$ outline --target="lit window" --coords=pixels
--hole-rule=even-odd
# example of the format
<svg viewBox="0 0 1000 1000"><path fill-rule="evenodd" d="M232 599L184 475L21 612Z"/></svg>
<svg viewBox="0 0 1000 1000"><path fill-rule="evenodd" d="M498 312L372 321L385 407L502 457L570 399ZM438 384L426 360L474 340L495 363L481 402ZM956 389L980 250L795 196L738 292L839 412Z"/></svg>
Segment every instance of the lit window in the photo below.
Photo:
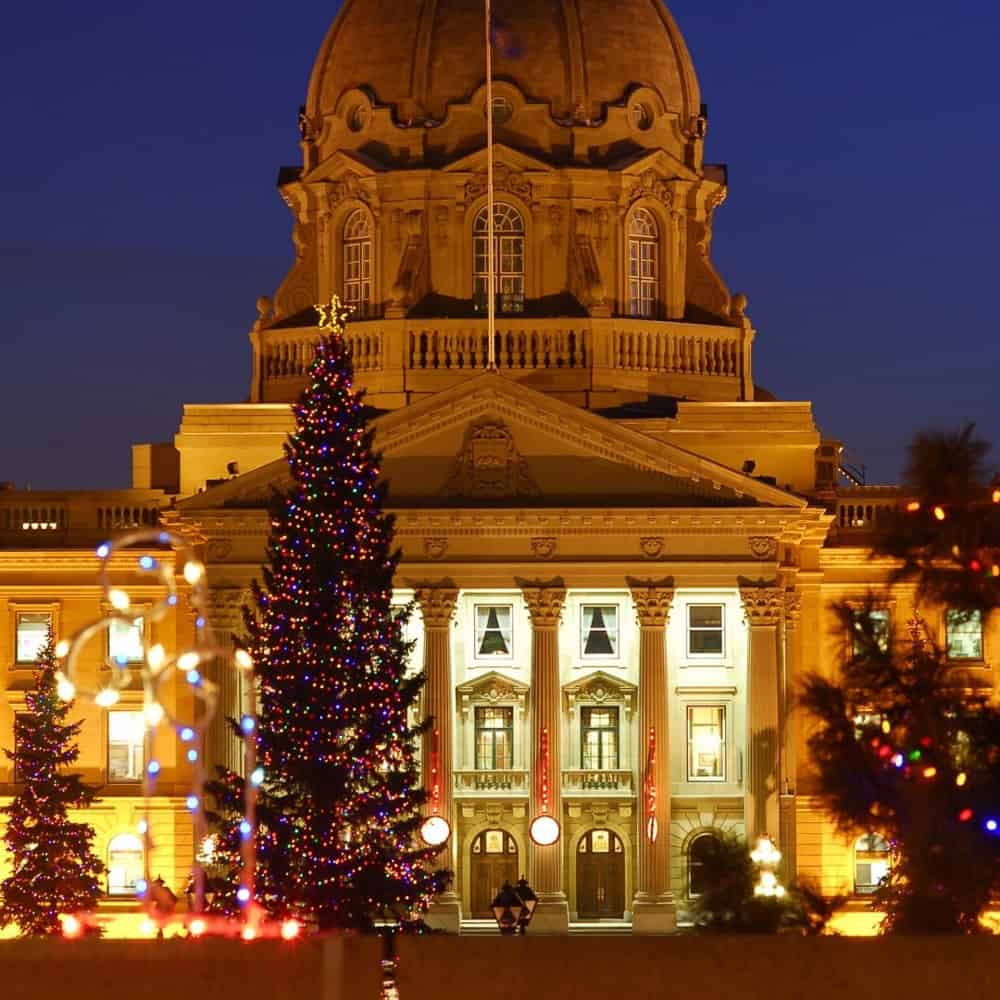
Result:
<svg viewBox="0 0 1000 1000"><path fill-rule="evenodd" d="M20 665L34 664L48 640L52 626L52 616L50 612L31 612L25 611L16 613L16 663Z"/></svg>
<svg viewBox="0 0 1000 1000"><path fill-rule="evenodd" d="M343 264L344 306L353 310L352 315L364 317L370 313L372 298L372 241L370 221L367 213L359 208L349 216L344 226L343 245Z"/></svg>
<svg viewBox="0 0 1000 1000"><path fill-rule="evenodd" d="M513 709L509 707L479 707L475 713L476 770L510 770L513 765Z"/></svg>
<svg viewBox="0 0 1000 1000"><path fill-rule="evenodd" d="M705 870L705 866L720 843L719 838L713 833L703 833L696 836L691 842L688 849L688 897L693 898L703 895L707 887L707 876Z"/></svg>
<svg viewBox="0 0 1000 1000"><path fill-rule="evenodd" d="M584 605L581 609L582 641L582 655L586 657L616 658L618 654L618 608L614 605Z"/></svg>
<svg viewBox="0 0 1000 1000"><path fill-rule="evenodd" d="M722 656L724 652L724 606L719 603L709 605L688 605L688 655L693 656Z"/></svg>
<svg viewBox="0 0 1000 1000"><path fill-rule="evenodd" d="M476 605L475 610L475 655L477 659L511 658L513 649L512 640L512 627L513 609L511 605Z"/></svg>
<svg viewBox="0 0 1000 1000"><path fill-rule="evenodd" d="M588 770L614 770L618 768L618 707L584 707L581 712L582 768Z"/></svg>
<svg viewBox="0 0 1000 1000"><path fill-rule="evenodd" d="M111 840L108 850L108 894L114 896L129 896L135 894L137 881L143 877L144 863L143 843L139 837L132 834L124 833L116 836Z"/></svg>
<svg viewBox="0 0 1000 1000"><path fill-rule="evenodd" d="M141 780L144 766L144 743L145 733L143 713L138 711L110 711L108 715L108 782L132 782Z"/></svg>
<svg viewBox="0 0 1000 1000"><path fill-rule="evenodd" d="M524 224L520 213L510 204L496 203L494 207L494 267L497 308L500 313L518 313L524 310ZM473 228L473 293L476 307L483 312L487 310L489 263L488 208L484 207L476 216Z"/></svg>
<svg viewBox="0 0 1000 1000"><path fill-rule="evenodd" d="M982 615L980 611L963 612L949 609L946 613L946 642L947 656L949 660L970 660L981 661L983 657Z"/></svg>
<svg viewBox="0 0 1000 1000"><path fill-rule="evenodd" d="M143 639L144 619L140 617L133 622L117 618L112 618L108 632L109 659L120 665L141 662L144 656L143 645Z"/></svg>
<svg viewBox="0 0 1000 1000"><path fill-rule="evenodd" d="M873 832L858 839L855 844L855 893L859 895L870 895L875 892L884 878L888 875L891 866L889 846L883 838Z"/></svg>
<svg viewBox="0 0 1000 1000"><path fill-rule="evenodd" d="M644 209L638 209L631 214L628 241L629 255L629 314L636 317L654 318L657 314L659 295L659 273L658 256L659 230L653 215Z"/></svg>
<svg viewBox="0 0 1000 1000"><path fill-rule="evenodd" d="M687 706L688 781L725 781L725 764L726 736L725 731L726 711L724 706Z"/></svg>
<svg viewBox="0 0 1000 1000"><path fill-rule="evenodd" d="M865 644L864 639L866 627L865 618L870 622L871 632L879 650L884 653L888 651L890 642L890 613L888 609L870 609L868 610L856 610L853 614L854 633L853 638L853 656L861 656L865 651Z"/></svg>

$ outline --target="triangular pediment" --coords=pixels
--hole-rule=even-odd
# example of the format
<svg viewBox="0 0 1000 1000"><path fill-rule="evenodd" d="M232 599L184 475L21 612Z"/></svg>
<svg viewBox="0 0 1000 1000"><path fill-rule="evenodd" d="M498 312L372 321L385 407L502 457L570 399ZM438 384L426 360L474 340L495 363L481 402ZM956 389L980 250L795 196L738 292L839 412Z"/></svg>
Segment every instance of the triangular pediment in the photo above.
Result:
<svg viewBox="0 0 1000 1000"><path fill-rule="evenodd" d="M713 508L769 507L797 511L807 506L805 500L679 447L653 438L599 415L568 404L498 374L484 374L374 420L375 446L381 451L383 472L389 483L389 507L397 509L419 508L536 507ZM273 487L288 483L288 470L283 458L180 503L181 509L264 506Z"/></svg>
<svg viewBox="0 0 1000 1000"><path fill-rule="evenodd" d="M631 711L637 691L636 685L605 671L597 670L573 681L563 686L563 694L569 709L578 704L594 705L623 703L627 711Z"/></svg>
<svg viewBox="0 0 1000 1000"><path fill-rule="evenodd" d="M680 160L660 148L653 151L638 153L611 164L611 169L616 170L626 177L639 177L651 170L665 179L677 178L688 181L698 181L698 174Z"/></svg>
<svg viewBox="0 0 1000 1000"><path fill-rule="evenodd" d="M378 162L358 151L349 151L338 150L315 167L306 175L300 179L305 183L317 183L341 180L347 173L359 178L375 177L384 168Z"/></svg>
<svg viewBox="0 0 1000 1000"><path fill-rule="evenodd" d="M455 687L459 705L467 705L472 702L487 703L518 703L523 704L530 690L529 684L497 671L490 671Z"/></svg>
<svg viewBox="0 0 1000 1000"><path fill-rule="evenodd" d="M542 160L501 143L495 143L494 148L494 165L503 165L510 169L525 171L553 172L555 168ZM442 173L454 173L469 172L473 173L486 172L488 165L488 153L485 147L463 157L443 167Z"/></svg>

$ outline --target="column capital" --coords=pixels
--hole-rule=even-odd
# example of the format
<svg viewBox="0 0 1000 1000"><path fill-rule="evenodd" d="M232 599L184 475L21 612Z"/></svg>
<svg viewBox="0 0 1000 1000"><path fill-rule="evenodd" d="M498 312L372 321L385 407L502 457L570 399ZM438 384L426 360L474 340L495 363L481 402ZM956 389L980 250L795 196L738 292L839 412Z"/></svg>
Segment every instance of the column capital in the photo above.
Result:
<svg viewBox="0 0 1000 1000"><path fill-rule="evenodd" d="M519 585L528 608L533 628L554 628L558 626L566 595L566 588L561 578L548 581L518 581Z"/></svg>
<svg viewBox="0 0 1000 1000"><path fill-rule="evenodd" d="M450 579L436 582L422 582L413 584L416 599L421 611L425 628L447 628L453 614L459 592Z"/></svg>
<svg viewBox="0 0 1000 1000"><path fill-rule="evenodd" d="M785 625L789 631L795 630L798 626L801 619L802 601L802 595L792 590L786 590L784 593L784 603Z"/></svg>
<svg viewBox="0 0 1000 1000"><path fill-rule="evenodd" d="M638 623L642 628L664 628L668 620L674 596L673 579L669 578L658 580L642 580L634 578L627 578L634 604Z"/></svg>
<svg viewBox="0 0 1000 1000"><path fill-rule="evenodd" d="M741 599L746 617L751 628L766 627L775 627L781 619L784 608L784 592L772 581L745 581L741 580L739 584Z"/></svg>

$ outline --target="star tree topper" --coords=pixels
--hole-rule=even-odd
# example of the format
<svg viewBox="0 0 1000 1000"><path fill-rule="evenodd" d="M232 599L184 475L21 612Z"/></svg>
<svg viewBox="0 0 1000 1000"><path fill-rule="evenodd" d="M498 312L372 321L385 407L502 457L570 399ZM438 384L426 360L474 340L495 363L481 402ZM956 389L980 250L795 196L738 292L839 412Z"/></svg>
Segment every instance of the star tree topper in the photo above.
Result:
<svg viewBox="0 0 1000 1000"><path fill-rule="evenodd" d="M334 294L327 303L316 305L315 308L319 317L318 326L327 336L342 332L344 324L353 311L353 307L345 307L338 296Z"/></svg>

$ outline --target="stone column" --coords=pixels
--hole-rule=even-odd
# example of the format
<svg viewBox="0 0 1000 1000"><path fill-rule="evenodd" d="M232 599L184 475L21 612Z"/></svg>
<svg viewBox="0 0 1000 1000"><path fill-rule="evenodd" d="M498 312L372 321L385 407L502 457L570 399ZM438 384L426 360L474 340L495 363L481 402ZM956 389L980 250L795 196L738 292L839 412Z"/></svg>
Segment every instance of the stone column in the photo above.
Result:
<svg viewBox="0 0 1000 1000"><path fill-rule="evenodd" d="M792 713L796 683L799 677L798 656L798 628L801 615L801 595L790 589L784 593L783 650L780 716L781 738L781 800L780 832L786 881L791 881L796 873L796 801L795 797L797 776L797 729L796 720Z"/></svg>
<svg viewBox="0 0 1000 1000"><path fill-rule="evenodd" d="M242 589L235 587L210 588L208 594L209 618L217 644L230 655L215 661L209 669L209 676L218 686L218 700L216 710L205 737L204 762L206 775L213 776L218 765L240 774L245 773L243 741L234 734L227 720L241 718L243 711L243 686L247 681L231 658L234 635L243 635L242 605L250 602L249 595Z"/></svg>
<svg viewBox="0 0 1000 1000"><path fill-rule="evenodd" d="M531 725L532 739L531 751L532 767L529 823L540 811L541 764L539 753L542 730L548 730L548 812L559 821L564 834L565 826L562 808L560 673L559 669L558 626L566 592L560 580L548 583L522 585L522 592L530 614L532 626ZM568 901L564 888L564 840L562 836L556 844L544 847L529 843L530 882L539 899L531 927L532 933L567 933L569 925Z"/></svg>
<svg viewBox="0 0 1000 1000"><path fill-rule="evenodd" d="M449 582L422 584L416 588L416 598L421 610L424 632L424 714L433 720L433 727L422 739L422 779L429 798L425 813L431 810L432 754L437 750L437 773L439 813L451 824L452 833L440 856L452 871L456 872L457 819L453 810L453 734L452 677L450 653L450 625L459 591ZM432 928L458 934L460 930L461 904L453 882L433 903L425 919Z"/></svg>
<svg viewBox="0 0 1000 1000"><path fill-rule="evenodd" d="M637 809L638 862L635 897L632 903L632 931L637 934L667 933L675 928L675 908L670 879L671 805L670 752L665 631L674 592L668 581L629 581L640 631L639 670L639 735ZM647 782L656 786L656 827L654 840L647 812ZM655 762L649 774L650 739L655 739Z"/></svg>
<svg viewBox="0 0 1000 1000"><path fill-rule="evenodd" d="M774 584L761 581L755 584L741 585L741 598L750 630L750 644L747 688L747 739L748 763L746 772L745 821L748 842L752 845L758 836L767 833L776 844L780 837L779 808L780 776L779 688L777 634L784 604L783 591Z"/></svg>

